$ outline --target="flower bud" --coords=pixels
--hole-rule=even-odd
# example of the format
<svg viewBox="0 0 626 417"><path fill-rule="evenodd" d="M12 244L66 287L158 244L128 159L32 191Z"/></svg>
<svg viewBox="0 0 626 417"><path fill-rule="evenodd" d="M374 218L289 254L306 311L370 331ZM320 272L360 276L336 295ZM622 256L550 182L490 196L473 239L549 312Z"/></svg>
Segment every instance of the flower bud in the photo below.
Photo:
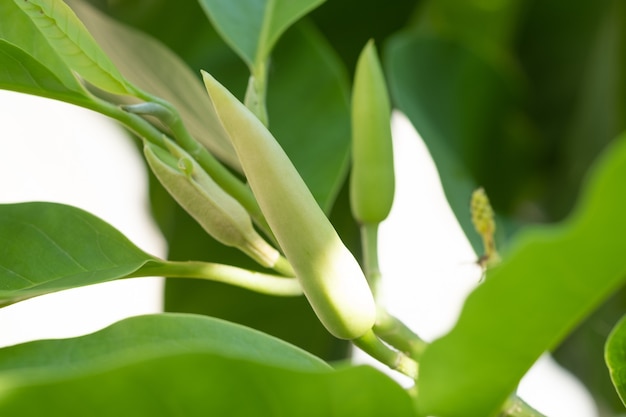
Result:
<svg viewBox="0 0 626 417"><path fill-rule="evenodd" d="M321 322L336 337L350 339L362 336L374 325L376 313L375 302L363 273L357 261L343 243L286 154L268 130L250 111L208 73L203 72L204 81L219 118L231 139L249 183L270 226L286 256L294 269L306 296Z"/></svg>
<svg viewBox="0 0 626 417"><path fill-rule="evenodd" d="M356 220L362 223L379 223L387 217L391 209L394 197L395 181L391 129L390 123L391 113L390 103L384 77L373 41L369 41L363 50L357 63L352 96L352 164L350 181L350 194L352 211Z"/></svg>
<svg viewBox="0 0 626 417"><path fill-rule="evenodd" d="M157 146L147 143L144 147L144 153L148 163L155 175L166 189L183 208L213 237L224 245L236 247L265 267L273 267L279 258L279 252L268 244L255 230L249 215L241 205L214 182L212 178L188 155L174 144L169 142L169 152Z"/></svg>

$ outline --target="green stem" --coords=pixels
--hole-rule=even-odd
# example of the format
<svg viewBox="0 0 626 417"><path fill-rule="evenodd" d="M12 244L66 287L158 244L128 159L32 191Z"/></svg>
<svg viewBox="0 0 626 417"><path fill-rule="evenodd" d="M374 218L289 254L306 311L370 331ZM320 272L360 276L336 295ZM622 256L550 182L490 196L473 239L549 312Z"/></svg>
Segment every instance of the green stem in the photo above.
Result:
<svg viewBox="0 0 626 417"><path fill-rule="evenodd" d="M398 351L391 349L376 336L373 331L369 331L365 335L353 340L353 343L365 352L377 360L391 368L415 380L418 375L418 365L416 361L402 353Z"/></svg>
<svg viewBox="0 0 626 417"><path fill-rule="evenodd" d="M277 296L298 296L302 294L301 286L296 279L261 273L227 265L194 261L185 262L169 261L159 261L149 262L129 277L163 276L170 278L185 278L202 279L224 283L248 289L257 292Z"/></svg>
<svg viewBox="0 0 626 417"><path fill-rule="evenodd" d="M296 275L295 271L294 271L292 266L289 262L284 256L280 256L272 268L275 271L281 274L286 277L295 277Z"/></svg>
<svg viewBox="0 0 626 417"><path fill-rule="evenodd" d="M365 274L371 290L375 297L378 295L381 278L381 274L379 266L378 255L378 223L363 223L360 228Z"/></svg>
<svg viewBox="0 0 626 417"><path fill-rule="evenodd" d="M245 96L244 101L245 106L252 111L263 124L263 125L267 127L269 122L266 104L267 78L267 63L264 59L263 61L256 63L252 69Z"/></svg>
<svg viewBox="0 0 626 417"><path fill-rule="evenodd" d="M423 340L399 319L391 315L383 309L379 307L377 315L377 320L374 329L374 333L384 341L395 348L403 352L413 359L419 361L428 344Z"/></svg>
<svg viewBox="0 0 626 417"><path fill-rule="evenodd" d="M545 415L539 412L530 406L520 398L517 396L511 396L507 401L503 407L498 417L546 417Z"/></svg>

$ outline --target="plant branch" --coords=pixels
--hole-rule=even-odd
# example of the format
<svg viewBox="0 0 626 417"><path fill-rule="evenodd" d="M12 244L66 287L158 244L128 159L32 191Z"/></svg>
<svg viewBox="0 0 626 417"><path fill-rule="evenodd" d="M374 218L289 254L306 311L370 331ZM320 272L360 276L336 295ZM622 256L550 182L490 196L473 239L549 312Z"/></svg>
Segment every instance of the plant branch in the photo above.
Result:
<svg viewBox="0 0 626 417"><path fill-rule="evenodd" d="M202 279L224 283L248 289L257 292L277 296L298 296L302 294L301 286L295 278L287 278L244 269L228 265L195 261L183 262L161 260L149 262L129 277L163 276L169 278L185 278Z"/></svg>
<svg viewBox="0 0 626 417"><path fill-rule="evenodd" d="M372 357L391 368L415 380L418 375L418 363L414 360L401 352L392 349L383 343L371 330L364 335L352 341L354 344Z"/></svg>
<svg viewBox="0 0 626 417"><path fill-rule="evenodd" d="M515 395L509 398L503 407L501 412L497 417L546 417L545 415L539 412L530 406L519 397Z"/></svg>
<svg viewBox="0 0 626 417"><path fill-rule="evenodd" d="M378 295L381 278L381 274L379 266L378 255L378 223L365 223L360 226L362 248L363 252L364 270L367 279L371 290L375 297Z"/></svg>
<svg viewBox="0 0 626 417"><path fill-rule="evenodd" d="M373 330L378 337L390 345L404 353L416 361L419 361L428 344L423 340L399 319L391 315L385 310L379 307L377 315L377 320Z"/></svg>

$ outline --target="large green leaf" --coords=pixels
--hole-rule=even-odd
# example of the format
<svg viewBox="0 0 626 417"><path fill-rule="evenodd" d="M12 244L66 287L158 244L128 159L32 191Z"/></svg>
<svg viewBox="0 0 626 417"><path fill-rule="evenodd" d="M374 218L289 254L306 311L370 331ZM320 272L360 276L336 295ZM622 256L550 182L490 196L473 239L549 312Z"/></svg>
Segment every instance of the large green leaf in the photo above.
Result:
<svg viewBox="0 0 626 417"><path fill-rule="evenodd" d="M76 85L72 88L64 84L62 80L54 73L40 63L34 58L26 52L17 46L4 40L0 39L0 60L3 64L0 68L0 88L10 90L76 103L88 101L88 97L83 90ZM61 68L54 70L58 74Z"/></svg>
<svg viewBox="0 0 626 417"><path fill-rule="evenodd" d="M55 291L107 281L131 275L148 262L155 259L135 246L119 232L103 221L86 212L73 207L52 203L23 203L17 204L0 205L0 305Z"/></svg>
<svg viewBox="0 0 626 417"><path fill-rule="evenodd" d="M265 61L277 41L290 25L323 2L323 0L248 0L233 2L229 0L199 0L202 6L215 27L225 40L241 57L251 68Z"/></svg>
<svg viewBox="0 0 626 417"><path fill-rule="evenodd" d="M3 415L50 416L119 415L148 416L172 415L191 416L221 415L238 416L354 416L389 416L408 417L414 415L412 401L400 386L378 371L368 367L348 368L334 371L322 361L286 343L250 329L207 317L179 315L157 315L128 319L94 334L72 339L33 342L0 350L0 411Z"/></svg>
<svg viewBox="0 0 626 417"><path fill-rule="evenodd" d="M612 381L624 405L626 405L626 315L614 328L605 346L605 355L606 363L609 369Z"/></svg>
<svg viewBox="0 0 626 417"><path fill-rule="evenodd" d="M21 29L23 35L27 37L33 36L30 32L34 28L42 33L46 40L63 60L65 64L87 81L99 88L112 93L124 95L132 91L116 68L94 40L81 22L67 5L63 1L53 0L13 0L33 24Z"/></svg>
<svg viewBox="0 0 626 417"><path fill-rule="evenodd" d="M623 180L626 176L626 137L621 137L599 163L574 214L564 224L529 229L521 233L512 250L505 254L501 265L490 271L486 282L468 297L458 322L451 332L428 347L421 361L418 385L421 414L445 417L478 417L493 416L511 393L523 375L544 351L552 349L578 323L621 285L626 277L626 262L623 255L626 247L626 222L623 215L626 204L626 194Z"/></svg>
<svg viewBox="0 0 626 417"><path fill-rule="evenodd" d="M216 155L232 167L240 167L236 155L220 124L204 87L192 70L174 53L154 38L122 24L104 15L81 0L73 0L68 2L93 35L100 45L128 80L145 90L172 103L180 113L190 133Z"/></svg>

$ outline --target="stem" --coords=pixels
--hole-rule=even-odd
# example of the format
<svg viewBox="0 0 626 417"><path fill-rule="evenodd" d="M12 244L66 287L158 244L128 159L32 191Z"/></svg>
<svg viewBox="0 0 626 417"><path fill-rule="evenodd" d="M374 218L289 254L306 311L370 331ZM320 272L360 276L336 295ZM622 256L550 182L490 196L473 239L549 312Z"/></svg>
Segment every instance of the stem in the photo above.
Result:
<svg viewBox="0 0 626 417"><path fill-rule="evenodd" d="M390 348L385 344L370 330L365 335L353 340L354 344L371 356L382 363L395 370L415 380L418 375L418 364L416 361L402 353L394 350Z"/></svg>
<svg viewBox="0 0 626 417"><path fill-rule="evenodd" d="M379 292L381 277L378 258L378 223L365 223L360 226L365 274L375 299Z"/></svg>
<svg viewBox="0 0 626 417"><path fill-rule="evenodd" d="M267 62L264 60L255 64L251 71L251 75L249 79L244 100L245 106L252 111L263 124L263 125L267 127L269 123L266 102L267 80Z"/></svg>
<svg viewBox="0 0 626 417"><path fill-rule="evenodd" d="M291 278L297 276L292 266L289 262L284 256L280 256L276 262L272 267L272 269L286 277Z"/></svg>
<svg viewBox="0 0 626 417"><path fill-rule="evenodd" d="M498 417L546 417L545 415L539 412L530 406L520 398L517 396L511 396L504 405L502 410Z"/></svg>
<svg viewBox="0 0 626 417"><path fill-rule="evenodd" d="M403 352L416 361L419 361L428 344L423 340L399 319L389 314L386 310L379 308L377 314L377 320L373 330L378 337L395 348Z"/></svg>
<svg viewBox="0 0 626 417"><path fill-rule="evenodd" d="M169 278L186 278L203 279L237 286L261 293L277 296L298 296L302 294L302 290L298 281L293 278L287 278L248 270L228 265L195 261L183 262L158 260L146 264L129 277L163 276Z"/></svg>

